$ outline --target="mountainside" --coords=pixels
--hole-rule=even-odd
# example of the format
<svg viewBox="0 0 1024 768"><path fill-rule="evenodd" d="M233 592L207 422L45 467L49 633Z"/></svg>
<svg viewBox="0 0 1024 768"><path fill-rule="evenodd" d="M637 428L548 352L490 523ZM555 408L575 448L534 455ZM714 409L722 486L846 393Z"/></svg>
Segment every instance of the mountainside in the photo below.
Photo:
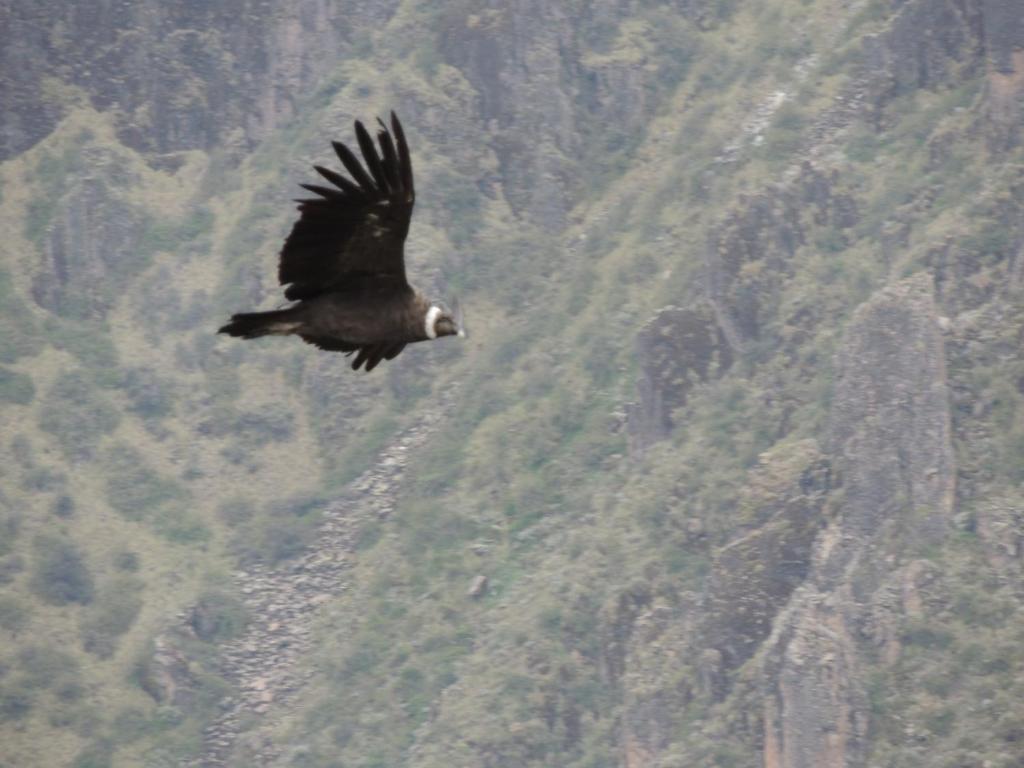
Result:
<svg viewBox="0 0 1024 768"><path fill-rule="evenodd" d="M595 0L392 0L73 3L14 0L0 10L0 532L0 766L214 766L576 768L1013 768L1024 763L1024 22L1019 0ZM416 345L369 375L354 375L344 359L283 338L243 343L214 334L230 312L277 306L276 253L296 214L291 201L314 162L333 164L329 139L352 140L351 120L398 111L411 143L419 197L407 248L412 281L465 306L471 338Z"/></svg>

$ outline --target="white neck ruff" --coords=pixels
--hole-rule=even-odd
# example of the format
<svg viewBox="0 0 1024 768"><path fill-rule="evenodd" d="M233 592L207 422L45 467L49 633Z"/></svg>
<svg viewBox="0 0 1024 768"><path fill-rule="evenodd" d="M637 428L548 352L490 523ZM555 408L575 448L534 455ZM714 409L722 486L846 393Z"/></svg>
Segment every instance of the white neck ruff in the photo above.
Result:
<svg viewBox="0 0 1024 768"><path fill-rule="evenodd" d="M424 329L426 335L428 339L433 340L437 338L437 333L434 326L437 320L442 313L442 309L437 306L431 306L427 313L425 318Z"/></svg>

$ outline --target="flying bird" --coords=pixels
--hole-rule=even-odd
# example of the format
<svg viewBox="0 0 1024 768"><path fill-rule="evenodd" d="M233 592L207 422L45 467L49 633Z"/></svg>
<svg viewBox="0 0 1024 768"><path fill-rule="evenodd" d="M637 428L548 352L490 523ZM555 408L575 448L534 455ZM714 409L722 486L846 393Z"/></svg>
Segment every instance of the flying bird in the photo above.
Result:
<svg viewBox="0 0 1024 768"><path fill-rule="evenodd" d="M415 199L411 158L401 124L393 111L390 129L378 118L377 148L362 122L355 121L355 133L366 168L345 144L333 142L335 152L351 178L316 164L314 169L333 186L300 184L317 197L297 200L300 213L280 252L278 275L286 299L298 302L290 307L272 311L235 314L218 332L247 339L270 335L296 335L321 349L355 355L351 368L370 371L383 360L392 360L410 343L464 334L461 311L433 301L408 283L405 270L404 247Z"/></svg>

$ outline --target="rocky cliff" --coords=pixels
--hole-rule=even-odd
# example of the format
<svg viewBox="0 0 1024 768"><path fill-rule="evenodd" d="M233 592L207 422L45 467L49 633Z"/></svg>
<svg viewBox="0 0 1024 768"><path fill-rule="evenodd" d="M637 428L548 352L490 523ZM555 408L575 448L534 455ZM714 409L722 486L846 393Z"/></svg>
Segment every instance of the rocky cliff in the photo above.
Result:
<svg viewBox="0 0 1024 768"><path fill-rule="evenodd" d="M0 764L89 766L188 765L642 768L1011 768L1024 760L1020 574L1024 565L1024 315L1023 24L1012 0L700 2L246 2L12 4L0 11L0 399L5 425L0 460ZM335 358L280 339L238 344L212 333L229 311L277 303L273 261L310 162L332 162L327 138L347 138L349 120L397 108L411 135L419 198L407 251L414 281L466 304L473 336L464 344L423 345L363 378Z"/></svg>

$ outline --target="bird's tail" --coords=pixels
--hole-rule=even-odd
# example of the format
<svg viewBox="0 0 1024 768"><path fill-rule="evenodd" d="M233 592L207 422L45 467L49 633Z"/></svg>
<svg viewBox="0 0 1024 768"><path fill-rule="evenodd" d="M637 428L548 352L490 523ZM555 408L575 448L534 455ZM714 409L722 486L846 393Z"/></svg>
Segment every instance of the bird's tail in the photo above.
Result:
<svg viewBox="0 0 1024 768"><path fill-rule="evenodd" d="M303 324L295 317L294 308L288 309L250 313L241 313L233 315L230 322L219 329L218 332L241 338L250 339L268 335L285 335L296 332Z"/></svg>

